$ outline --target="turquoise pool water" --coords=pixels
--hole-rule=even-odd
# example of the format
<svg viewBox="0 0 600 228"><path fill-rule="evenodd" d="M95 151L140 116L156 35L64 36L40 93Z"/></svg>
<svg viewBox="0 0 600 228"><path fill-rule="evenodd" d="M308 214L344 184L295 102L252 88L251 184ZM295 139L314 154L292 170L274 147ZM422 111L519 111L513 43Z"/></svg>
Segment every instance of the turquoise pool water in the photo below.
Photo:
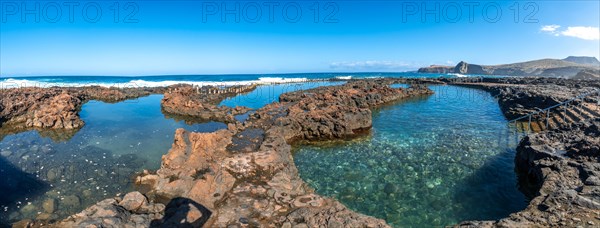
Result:
<svg viewBox="0 0 600 228"><path fill-rule="evenodd" d="M384 219L395 227L425 227L449 225L465 220L476 220L497 219L524 208L527 202L522 193L518 191L513 159L515 145L510 145L498 135L507 134L507 121L503 116L496 101L487 93L479 90L450 86L432 86L435 95L408 100L376 110L373 115L373 128L370 136L343 142L323 143L295 148L294 159L302 178L319 193L338 199L350 208L369 215Z"/></svg>
<svg viewBox="0 0 600 228"><path fill-rule="evenodd" d="M181 128L197 132L212 132L226 127L224 123L211 122L191 125L168 117L161 113L160 102L162 95L152 95L147 97L111 104L95 101L88 102L82 108L80 114L86 125L71 138L63 142L56 142L49 138L42 137L35 130L5 137L0 143L0 169L3 177L0 186L0 222L25 218L35 218L45 211L42 207L44 201L55 199L59 208L51 215L57 218L78 212L97 201L132 190L132 176L144 169L154 170L160 168L161 156L169 150L173 142L175 130Z"/></svg>
<svg viewBox="0 0 600 228"><path fill-rule="evenodd" d="M517 190L513 169L514 145L505 145L502 140L490 140L506 129L506 123L495 100L483 91L456 87L434 86L436 95L401 102L374 111L374 127L371 136L344 142L335 142L296 148L294 158L302 177L322 194L335 197L352 209L384 219L396 226L427 226L448 224L467 219L486 219L499 218L524 207L525 199ZM175 129L180 128L198 132L210 132L226 127L225 124L213 122L192 124L164 115L160 109L161 94L113 104L93 101L84 105L80 114L86 125L71 138L62 142L56 142L31 131L5 137L0 144L0 223L44 215L43 202L56 199L57 209L50 215L58 218L73 214L98 201L132 189L132 175L145 169L158 169L162 155L171 147ZM236 96L221 103L230 106L242 105L256 109L277 100L281 93L327 85L337 85L345 82L318 82L262 86L253 92Z"/></svg>

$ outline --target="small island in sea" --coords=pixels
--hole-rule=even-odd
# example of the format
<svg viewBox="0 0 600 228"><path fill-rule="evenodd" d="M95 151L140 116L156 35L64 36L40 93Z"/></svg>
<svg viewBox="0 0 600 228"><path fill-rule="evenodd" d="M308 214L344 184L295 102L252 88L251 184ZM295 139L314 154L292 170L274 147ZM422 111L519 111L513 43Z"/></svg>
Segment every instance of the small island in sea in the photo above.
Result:
<svg viewBox="0 0 600 228"><path fill-rule="evenodd" d="M280 227L291 228L326 227L600 227L600 26L599 1L562 2L549 1L515 2L362 1L270 2L226 1L221 2L156 0L133 2L0 2L0 228L125 227Z"/></svg>

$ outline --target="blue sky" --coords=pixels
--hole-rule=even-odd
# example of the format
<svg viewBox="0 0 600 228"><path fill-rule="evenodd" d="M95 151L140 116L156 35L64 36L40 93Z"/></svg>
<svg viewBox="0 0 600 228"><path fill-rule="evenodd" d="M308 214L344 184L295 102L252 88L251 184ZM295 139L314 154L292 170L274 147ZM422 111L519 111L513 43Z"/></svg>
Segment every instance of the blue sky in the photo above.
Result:
<svg viewBox="0 0 600 228"><path fill-rule="evenodd" d="M520 1L338 1L332 2L298 1L294 2L254 1L135 1L130 4L119 2L117 15L114 1L81 2L76 7L67 2L2 1L0 11L0 76L48 75L154 75L319 72L405 71L432 64L446 64L453 65L462 60L480 64L500 64L544 58L564 58L570 55L600 56L598 29L600 22L600 1ZM126 16L135 13L128 21ZM231 13L226 15L225 6ZM96 14L99 8L101 15Z"/></svg>

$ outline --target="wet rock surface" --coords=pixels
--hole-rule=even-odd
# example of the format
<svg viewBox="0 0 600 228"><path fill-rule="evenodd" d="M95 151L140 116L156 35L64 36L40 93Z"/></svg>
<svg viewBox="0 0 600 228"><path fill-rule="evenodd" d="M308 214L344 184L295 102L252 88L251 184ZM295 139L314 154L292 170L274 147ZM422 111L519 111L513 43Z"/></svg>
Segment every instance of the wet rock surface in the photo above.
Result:
<svg viewBox="0 0 600 228"><path fill-rule="evenodd" d="M139 193L128 193L123 200L105 200L57 224L83 224L87 221L102 221L101 226L134 226L140 224L146 225L149 217L155 218L150 224L156 226L194 226L203 225L209 227L315 227L319 226L342 227L388 227L383 220L359 214L350 210L335 200L317 195L299 177L291 155L291 142L302 139L317 140L353 136L357 131L370 129L370 109L399 99L433 93L427 88L393 89L373 81L359 81L340 86L322 88L290 94L281 97L281 102L264 107L255 113L244 123L230 124L230 128L210 133L193 133L181 129L177 130L172 149L163 156L161 168L155 172L146 171L135 180L150 203L156 202L167 206L157 218L155 214L140 214L139 210L130 211L145 202ZM256 146L241 152L231 150L235 138L249 138ZM91 211L112 211L113 217L87 213ZM257 133L260 128L262 137L249 137ZM105 221L98 218L111 218Z"/></svg>

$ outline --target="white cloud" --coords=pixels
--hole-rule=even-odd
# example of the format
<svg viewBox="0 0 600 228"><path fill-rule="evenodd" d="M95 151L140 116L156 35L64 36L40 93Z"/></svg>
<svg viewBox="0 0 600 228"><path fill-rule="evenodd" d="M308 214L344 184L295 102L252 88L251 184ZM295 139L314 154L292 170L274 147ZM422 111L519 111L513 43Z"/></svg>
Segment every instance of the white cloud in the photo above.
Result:
<svg viewBox="0 0 600 228"><path fill-rule="evenodd" d="M544 25L546 26L542 26L541 31L546 32L554 33L557 29L561 27L560 25Z"/></svg>
<svg viewBox="0 0 600 228"><path fill-rule="evenodd" d="M600 31L598 27L585 27L580 26L576 27L568 27L567 30L561 32L561 35L565 36L574 37L586 40L600 40Z"/></svg>
<svg viewBox="0 0 600 228"><path fill-rule="evenodd" d="M369 61L365 61L343 62L334 62L330 64L330 68L335 69L363 70L397 70L411 68L416 66L405 62L397 61L381 61L371 60Z"/></svg>
<svg viewBox="0 0 600 228"><path fill-rule="evenodd" d="M568 26L566 30L558 31L561 26L557 25L546 25L541 27L540 31L556 36L564 36L573 37L586 40L600 40L600 31L598 27L591 27L579 26L569 27Z"/></svg>

